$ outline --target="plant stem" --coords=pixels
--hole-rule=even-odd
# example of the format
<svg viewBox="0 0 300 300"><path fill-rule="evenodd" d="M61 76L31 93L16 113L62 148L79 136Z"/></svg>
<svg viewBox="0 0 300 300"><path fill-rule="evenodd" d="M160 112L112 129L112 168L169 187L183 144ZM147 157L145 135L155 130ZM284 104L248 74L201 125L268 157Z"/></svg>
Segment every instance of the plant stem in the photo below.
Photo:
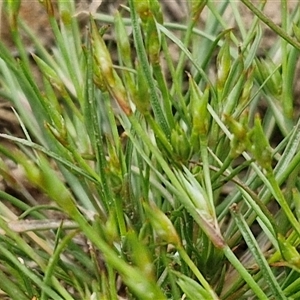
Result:
<svg viewBox="0 0 300 300"><path fill-rule="evenodd" d="M241 0L255 15L269 27L280 36L290 44L294 47L300 50L300 43L286 33L282 28L277 25L269 18L264 14L253 4L248 0Z"/></svg>

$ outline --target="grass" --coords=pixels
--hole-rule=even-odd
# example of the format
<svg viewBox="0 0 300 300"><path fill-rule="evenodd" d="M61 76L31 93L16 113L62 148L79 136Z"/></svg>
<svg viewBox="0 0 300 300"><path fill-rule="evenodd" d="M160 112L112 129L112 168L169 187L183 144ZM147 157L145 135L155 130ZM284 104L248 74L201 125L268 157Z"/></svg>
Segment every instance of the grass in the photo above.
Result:
<svg viewBox="0 0 300 300"><path fill-rule="evenodd" d="M299 48L299 9L289 14L286 1L281 1L282 26L275 25L264 13L264 2L255 7L248 1L235 2L189 1L186 24L165 22L159 1L130 1L113 16L97 12L88 18L88 29L80 31L73 1L58 1L58 15L54 16L51 1L44 1L56 46L48 50L18 16L17 2L7 2L4 8L9 17L12 36L20 56L14 57L4 44L0 43L1 97L11 102L23 131L23 138L4 132L0 134L2 140L13 142L14 147L1 146L0 171L7 184L15 188L14 196L5 190L0 192L0 290L10 299L133 299L300 299L299 288L300 257L298 250L300 239L299 145L300 135L297 106L293 91ZM277 35L271 48L260 54L265 37L265 23ZM250 28L246 28L239 14L240 4L252 9L253 19ZM24 29L34 44L35 54L28 55L19 31ZM225 18L225 10L230 7L236 22L236 29L228 28ZM8 158L23 172L20 179L7 165ZM208 13L205 23L199 25L198 18ZM106 40L106 33L112 34L114 41ZM177 48L178 60L174 60L173 48ZM39 69L38 81L34 70Z"/></svg>

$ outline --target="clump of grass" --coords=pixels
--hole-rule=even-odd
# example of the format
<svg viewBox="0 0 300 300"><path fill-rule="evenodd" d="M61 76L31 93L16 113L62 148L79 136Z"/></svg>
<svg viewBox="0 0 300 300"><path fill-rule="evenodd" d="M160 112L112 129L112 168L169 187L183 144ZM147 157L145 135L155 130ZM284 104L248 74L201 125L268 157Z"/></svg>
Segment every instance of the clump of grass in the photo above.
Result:
<svg viewBox="0 0 300 300"><path fill-rule="evenodd" d="M1 137L14 142L16 146L13 151L1 146L1 175L13 183L15 178L3 161L5 156L22 168L27 181L47 199L46 205L35 198L26 187L16 183L22 200L1 190L0 289L12 299L112 299L203 299L298 299L298 292L300 260L298 250L300 232L299 217L299 123L294 115L295 103L291 92L295 62L298 57L299 43L292 32L298 33L299 13L287 14L286 1L282 1L283 27L279 28L263 15L263 4L256 10L249 1L242 0L255 14L252 24L247 30L239 18L238 3L199 1L189 1L186 24L165 23L159 1L131 1L113 16L96 13L90 17L84 35L79 29L73 1L58 1L58 14L54 15L51 1L44 1L55 40L55 48L47 50L18 17L18 8L7 4L6 9L11 21L12 34L20 55L17 59L0 43L1 96L12 102L24 133L23 139L2 132ZM278 39L262 58L257 54L263 38L262 21L278 34ZM41 82L37 81L19 33L20 28L26 31L35 45L36 52L31 56L39 70ZM226 27L223 14L230 6L237 21L236 31ZM116 48L111 48L105 40L107 30L114 32ZM172 59L171 44L178 48L178 62ZM208 15L204 26L197 27L204 12ZM280 134L281 140L274 143L273 134ZM274 57L281 55L280 64ZM128 29L132 30L132 37L127 35ZM264 113L262 103L267 103Z"/></svg>

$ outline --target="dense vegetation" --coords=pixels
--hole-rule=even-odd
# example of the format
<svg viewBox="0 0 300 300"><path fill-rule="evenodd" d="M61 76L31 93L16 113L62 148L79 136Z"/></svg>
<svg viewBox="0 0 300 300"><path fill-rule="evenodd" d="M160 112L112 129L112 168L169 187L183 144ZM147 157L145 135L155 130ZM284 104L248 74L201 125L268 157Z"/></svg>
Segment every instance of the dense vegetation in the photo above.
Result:
<svg viewBox="0 0 300 300"><path fill-rule="evenodd" d="M294 93L295 68L300 48L300 9L288 12L287 1L281 0L281 28L263 14L264 0L254 7L250 1L187 1L188 13L185 24L164 21L165 16L159 1L130 1L113 16L98 12L86 18L87 28L80 28L73 1L58 1L57 6L49 0L43 2L54 37L54 46L49 50L19 17L18 1L6 1L3 8L8 17L12 38L18 50L17 58L2 42L0 46L1 97L13 105L23 136L2 132L0 169L4 182L11 188L0 191L0 290L11 299L183 299L300 299L300 256L297 249L300 242L299 142L300 128ZM239 12L241 5L246 5L254 14L249 28L245 26ZM33 41L35 52L29 54L22 41L22 30ZM269 50L263 47L266 28L276 34ZM236 28L228 28L225 12L230 7Z"/></svg>

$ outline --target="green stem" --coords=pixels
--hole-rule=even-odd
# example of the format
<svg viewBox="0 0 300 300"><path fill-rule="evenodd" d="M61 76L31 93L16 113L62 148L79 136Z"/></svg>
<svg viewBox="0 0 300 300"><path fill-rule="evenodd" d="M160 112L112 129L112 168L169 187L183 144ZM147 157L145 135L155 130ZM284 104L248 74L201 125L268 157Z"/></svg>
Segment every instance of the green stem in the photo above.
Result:
<svg viewBox="0 0 300 300"><path fill-rule="evenodd" d="M274 175L274 174L269 172L266 176L271 186L273 194L278 203L281 207L286 215L291 224L294 228L298 235L299 237L300 235L300 225L298 221L292 212L278 184Z"/></svg>
<svg viewBox="0 0 300 300"><path fill-rule="evenodd" d="M44 273L45 273L44 277L43 282L46 286L51 286L52 278L55 274L55 269L57 266L59 262L61 253L64 251L68 244L71 240L78 232L74 231L73 232L65 237L61 240L59 242L53 254L50 258L48 264ZM63 295L64 299L72 300L72 299L71 295L61 286L59 286L61 295ZM49 299L48 298L46 293L43 289L41 296L41 300Z"/></svg>
<svg viewBox="0 0 300 300"><path fill-rule="evenodd" d="M288 61L289 55L287 47L287 42L283 39L281 43L282 55L282 78L283 82L282 87L282 93L281 102L283 106L284 114L288 119L292 119L293 113L293 102L292 89L288 89L290 88L288 80L290 79L288 75ZM286 1L281 1L281 17L282 27L285 32L287 32L287 1L285 0Z"/></svg>
<svg viewBox="0 0 300 300"><path fill-rule="evenodd" d="M105 258L105 261L119 272L123 278L124 282L130 287L133 292L138 298L142 298L142 293L145 293L145 300L162 299L166 299L162 292L156 284L147 280L139 270L125 262L103 239L101 239L99 235L95 233L94 229L88 223L86 219L77 211L73 213L72 217L79 225L82 230L86 236L103 254Z"/></svg>
<svg viewBox="0 0 300 300"><path fill-rule="evenodd" d="M83 98L84 96L82 92L81 85L82 85L79 80L80 76L80 72L77 61L71 61L70 57L72 57L72 54L68 52L66 44L58 26L57 22L55 18L51 16L49 16L49 21L51 25L54 34L57 41L57 45L58 45L62 53L63 58L66 63L69 73L71 79L76 91L76 95L80 103L84 103ZM75 45L68 45L68 47L72 47Z"/></svg>
<svg viewBox="0 0 300 300"><path fill-rule="evenodd" d="M228 246L225 246L223 250L224 254L240 275L246 282L259 299L263 300L267 300L269 299L263 291L255 281L252 276L245 268L237 258L232 251Z"/></svg>
<svg viewBox="0 0 300 300"><path fill-rule="evenodd" d="M177 248L177 249L181 257L189 267L195 275L199 281L210 295L211 295L211 299L213 299L218 300L219 298L213 290L194 263L190 258L183 247L181 246Z"/></svg>
<svg viewBox="0 0 300 300"><path fill-rule="evenodd" d="M196 4L197 0L194 4L192 0L191 3L192 9L191 14L188 18L189 21L186 29L183 44L185 48L188 48L191 41L192 36L193 32L193 29L197 23L199 18L200 14L207 3L207 0L203 0L205 1L200 1L199 4ZM183 82L182 78L185 61L186 57L184 52L181 52L179 58L175 74L176 81L181 83ZM182 86L181 85L180 90L182 90ZM195 5L195 7L192 6Z"/></svg>
<svg viewBox="0 0 300 300"><path fill-rule="evenodd" d="M273 22L273 21L264 14L253 4L248 0L241 0L241 2L242 2L263 22L275 32L285 40L291 45L299 50L300 50L300 43L298 42L293 38L288 35L285 30L284 30Z"/></svg>
<svg viewBox="0 0 300 300"><path fill-rule="evenodd" d="M150 114L145 114L144 116L146 121L150 124L151 128L159 141L161 142L170 157L172 157L173 151L172 147L170 143L166 138L163 131L162 130L154 119Z"/></svg>
<svg viewBox="0 0 300 300"><path fill-rule="evenodd" d="M145 49L141 30L138 18L135 7L134 0L129 0L129 4L130 8L134 39L137 52L138 59L139 59L145 76L147 80L149 86L151 98L150 98L153 111L158 123L169 140L171 135L171 131L167 122L164 115L156 89L153 77L152 76L150 67L149 63Z"/></svg>
<svg viewBox="0 0 300 300"><path fill-rule="evenodd" d="M164 109L168 123L170 125L171 131L175 126L175 124L173 115L172 110L171 97L166 83L164 78L160 64L153 64L153 73L157 80L158 85L160 90L162 94L162 98Z"/></svg>
<svg viewBox="0 0 300 300"><path fill-rule="evenodd" d="M205 181L206 190L208 197L210 208L210 209L213 213L214 217L216 215L215 212L215 208L213 196L212 182L210 174L209 160L207 146L208 148L208 141L206 136L201 137L203 138L200 137L200 147L201 157L203 164L204 181Z"/></svg>

